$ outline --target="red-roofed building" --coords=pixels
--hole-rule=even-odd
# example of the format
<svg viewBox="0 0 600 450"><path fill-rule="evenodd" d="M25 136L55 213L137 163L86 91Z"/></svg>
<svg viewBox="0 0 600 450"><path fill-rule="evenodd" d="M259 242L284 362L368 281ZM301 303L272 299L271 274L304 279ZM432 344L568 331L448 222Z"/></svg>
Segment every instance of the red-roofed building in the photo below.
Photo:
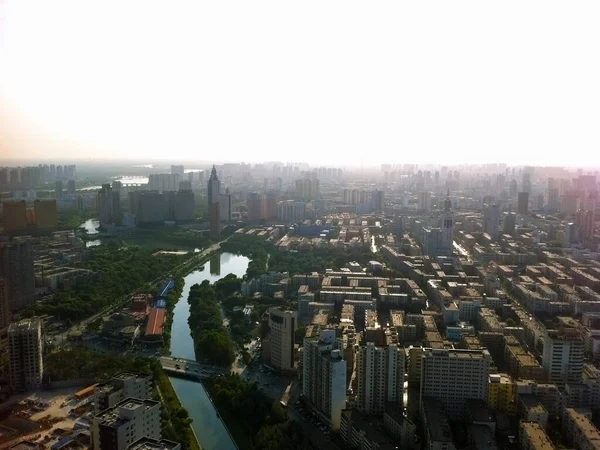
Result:
<svg viewBox="0 0 600 450"><path fill-rule="evenodd" d="M162 342L162 335L166 317L165 316L165 308L152 308L148 317L144 339L144 340L148 341L157 342Z"/></svg>

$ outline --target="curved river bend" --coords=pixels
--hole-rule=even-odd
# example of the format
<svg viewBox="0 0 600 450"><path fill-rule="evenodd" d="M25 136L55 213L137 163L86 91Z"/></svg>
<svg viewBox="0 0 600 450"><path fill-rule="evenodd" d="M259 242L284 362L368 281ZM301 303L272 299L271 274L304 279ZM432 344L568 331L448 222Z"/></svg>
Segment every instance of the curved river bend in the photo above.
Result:
<svg viewBox="0 0 600 450"><path fill-rule="evenodd" d="M189 310L188 297L190 288L195 284L199 284L206 280L212 283L231 273L241 278L245 273L249 262L248 258L228 253L212 256L211 261L207 262L203 271L194 271L184 278L185 284L180 298L175 308L171 332L171 341L170 350L172 356L194 360L195 358L193 342L188 324ZM183 407L187 409L190 417L193 421L192 426L197 437L200 445L205 450L236 450L236 447L211 402L202 384L182 379L171 377L171 381Z"/></svg>

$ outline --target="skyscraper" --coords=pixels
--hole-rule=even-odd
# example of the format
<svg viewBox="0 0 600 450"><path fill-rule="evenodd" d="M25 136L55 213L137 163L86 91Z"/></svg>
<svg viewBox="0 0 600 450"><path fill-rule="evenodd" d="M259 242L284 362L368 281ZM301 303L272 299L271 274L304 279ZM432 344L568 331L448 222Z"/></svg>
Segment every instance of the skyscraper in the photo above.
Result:
<svg viewBox="0 0 600 450"><path fill-rule="evenodd" d="M516 225L516 214L512 212L509 211L504 213L503 229L503 233L506 234L513 235L515 231Z"/></svg>
<svg viewBox="0 0 600 450"><path fill-rule="evenodd" d="M11 324L8 330L9 348L9 366L10 384L12 388L17 391L23 391L27 389L31 389L40 388L42 384L43 368L43 346L42 325L40 319L35 317L29 319L25 319L20 322Z"/></svg>
<svg viewBox="0 0 600 450"><path fill-rule="evenodd" d="M76 192L76 184L75 180L71 179L67 181L67 194L72 195L74 195Z"/></svg>
<svg viewBox="0 0 600 450"><path fill-rule="evenodd" d="M14 201L11 200L2 202L3 209L2 218L4 230L6 232L16 231L25 229L27 226L27 209L25 200L16 200Z"/></svg>
<svg viewBox="0 0 600 450"><path fill-rule="evenodd" d="M488 386L491 358L488 350L460 350L438 349L427 349L423 352L422 359L420 397L422 402L425 397L432 397L442 401L450 418L461 421L464 417L466 401L473 399L487 401L488 393Z"/></svg>
<svg viewBox="0 0 600 450"><path fill-rule="evenodd" d="M345 408L346 390L346 375L347 363L342 357L343 348L341 342L337 340L335 329L321 330L319 337L305 338L303 346L303 368L302 391L305 398L315 408L330 422L333 430L339 430L340 425L341 411Z"/></svg>
<svg viewBox="0 0 600 450"><path fill-rule="evenodd" d="M270 349L270 362L273 367L283 372L289 372L294 370L294 356L295 332L298 326L297 321L297 312L295 311L278 308L272 308L269 312L269 321L270 333L269 337Z"/></svg>
<svg viewBox="0 0 600 450"><path fill-rule="evenodd" d="M9 306L11 311L18 311L24 309L34 301L35 287L33 246L30 240L17 240L7 243L0 243L0 277L4 278L8 290Z"/></svg>
<svg viewBox="0 0 600 450"><path fill-rule="evenodd" d="M453 246L454 218L452 211L452 203L449 196L449 190L448 190L446 199L444 202L444 211L441 217L440 224L442 239L441 254L444 256L452 256Z"/></svg>
<svg viewBox="0 0 600 450"><path fill-rule="evenodd" d="M209 223L211 240L212 239L218 240L220 238L221 226L220 197L220 181L217 175L216 167L213 165L207 188L208 190Z"/></svg>
<svg viewBox="0 0 600 450"><path fill-rule="evenodd" d="M484 206L484 216L483 231L488 234L494 240L498 240L499 235L500 213L500 209L498 205L494 204Z"/></svg>
<svg viewBox="0 0 600 450"><path fill-rule="evenodd" d="M10 323L10 317L11 319L10 310L8 284L4 278L0 277L0 330L4 330Z"/></svg>
<svg viewBox="0 0 600 450"><path fill-rule="evenodd" d="M122 217L120 203L120 191L114 189L108 184L103 184L101 189L97 192L97 204L100 226L103 227L110 225L121 225Z"/></svg>
<svg viewBox="0 0 600 450"><path fill-rule="evenodd" d="M383 415L386 402L392 402L398 405L402 405L405 365L404 350L392 344L386 347L377 347L373 342L369 342L360 347L357 353L357 376L358 386L356 400L358 410L371 415Z"/></svg>
<svg viewBox="0 0 600 450"><path fill-rule="evenodd" d="M431 193L428 191L423 191L418 193L418 209L421 211L429 212L431 209Z"/></svg>
<svg viewBox="0 0 600 450"><path fill-rule="evenodd" d="M59 201L62 199L62 195L63 191L62 181L58 180L55 184L55 198L58 202Z"/></svg>
<svg viewBox="0 0 600 450"><path fill-rule="evenodd" d="M517 210L518 214L526 215L528 214L529 198L529 192L519 192L518 197Z"/></svg>
<svg viewBox="0 0 600 450"><path fill-rule="evenodd" d="M51 229L57 227L57 205L56 200L52 199L46 199L42 200L36 199L34 202L34 209L35 221L38 228L45 229Z"/></svg>
<svg viewBox="0 0 600 450"><path fill-rule="evenodd" d="M171 174L175 175L179 175L182 179L183 177L185 172L184 167L183 165L171 165Z"/></svg>

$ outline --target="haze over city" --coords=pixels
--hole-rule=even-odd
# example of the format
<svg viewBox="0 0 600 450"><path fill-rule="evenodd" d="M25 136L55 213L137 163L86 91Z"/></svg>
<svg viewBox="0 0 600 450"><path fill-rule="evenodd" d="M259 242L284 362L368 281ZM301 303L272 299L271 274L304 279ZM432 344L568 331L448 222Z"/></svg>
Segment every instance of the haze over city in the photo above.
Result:
<svg viewBox="0 0 600 450"><path fill-rule="evenodd" d="M23 450L600 450L600 107L600 2L425 2L281 1L111 2L0 0L0 449Z"/></svg>
<svg viewBox="0 0 600 450"><path fill-rule="evenodd" d="M600 39L598 2L504 2L496 5L472 1L424 3L379 2L372 4L309 1L294 5L278 2L193 2L168 5L143 2L104 2L93 5L76 1L41 2L5 1L0 7L0 155L2 159L107 159L111 158L205 160L239 161L300 160L316 164L346 163L352 165L394 162L476 163L496 161L509 164L596 165L599 159L600 60L596 56Z"/></svg>

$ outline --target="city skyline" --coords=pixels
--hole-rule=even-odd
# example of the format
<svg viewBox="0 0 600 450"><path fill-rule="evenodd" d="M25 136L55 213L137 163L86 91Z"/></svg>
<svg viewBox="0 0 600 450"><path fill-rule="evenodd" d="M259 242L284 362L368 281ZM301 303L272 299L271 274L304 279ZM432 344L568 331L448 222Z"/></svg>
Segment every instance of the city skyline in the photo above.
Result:
<svg viewBox="0 0 600 450"><path fill-rule="evenodd" d="M120 7L118 13L108 7L93 10L76 2L36 5L35 15L28 2L5 2L1 8L0 57L3 63L0 79L0 155L4 158L117 158L158 160L218 159L230 161L301 160L320 165L368 165L384 163L478 163L499 161L514 165L593 166L599 164L598 110L600 65L591 57L600 32L594 22L599 6L589 1L570 8L540 2L505 4L500 8L468 1L460 5L438 5L434 15L427 5L396 5L388 3L368 8L352 5L323 4L295 7L269 2L249 5L240 2L235 8L216 4L164 9L133 3Z"/></svg>

